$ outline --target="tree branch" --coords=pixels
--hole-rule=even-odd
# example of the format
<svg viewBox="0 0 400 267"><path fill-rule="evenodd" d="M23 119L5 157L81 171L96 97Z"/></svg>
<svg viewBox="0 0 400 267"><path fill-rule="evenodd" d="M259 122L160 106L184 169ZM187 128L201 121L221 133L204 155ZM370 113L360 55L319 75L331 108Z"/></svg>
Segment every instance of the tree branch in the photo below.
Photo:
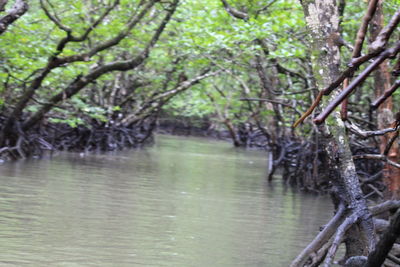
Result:
<svg viewBox="0 0 400 267"><path fill-rule="evenodd" d="M370 0L368 4L368 8L366 13L363 18L362 23L357 33L356 41L354 47L352 55L352 58L356 58L360 56L363 44L369 24L376 10L377 6L379 0Z"/></svg>
<svg viewBox="0 0 400 267"><path fill-rule="evenodd" d="M384 155L378 154L364 154L360 155L355 155L354 154L353 159L370 159L381 160L388 163L389 164L397 168L400 168L400 164L392 161L388 159L388 157Z"/></svg>
<svg viewBox="0 0 400 267"><path fill-rule="evenodd" d="M373 216L376 216L383 213L388 211L391 210L400 208L400 200L389 200L374 206L370 208L370 211Z"/></svg>
<svg viewBox="0 0 400 267"><path fill-rule="evenodd" d="M398 9L392 17L387 26L383 28L379 34L376 38L373 43L371 43L369 47L371 51L381 50L380 49L384 47L385 47L391 35L396 28L400 22L400 9Z"/></svg>
<svg viewBox="0 0 400 267"><path fill-rule="evenodd" d="M319 234L315 238L293 261L290 265L290 267L300 267L304 265L311 253L312 253L320 249L323 245L326 242L330 239L335 232L337 228L341 225L343 218L344 213L345 215L345 207L342 203L338 209L335 215Z"/></svg>
<svg viewBox="0 0 400 267"><path fill-rule="evenodd" d="M16 0L14 5L13 6L8 12L6 15L0 18L0 35L4 33L7 29L9 25L10 25L24 14L26 13L29 7L26 1L22 0ZM0 8L4 9L4 7L7 2L8 1L3 1L1 2L0 3Z"/></svg>
<svg viewBox="0 0 400 267"><path fill-rule="evenodd" d="M125 29L121 31L118 35L111 39L105 41L99 44L94 47L88 52L76 55L74 55L62 58L56 58L56 62L58 66L69 63L80 61L88 61L92 57L100 52L119 44L143 18L154 4L155 4L155 0L147 2L147 4L141 11L138 15L132 17L130 21L125 25ZM90 33L89 28L82 36L78 38L74 37L66 41L80 42L85 40ZM110 12L111 8L106 11ZM114 3L115 5L118 3ZM93 23L96 24L97 22Z"/></svg>
<svg viewBox="0 0 400 267"><path fill-rule="evenodd" d="M284 106L292 109L297 113L300 115L301 115L301 112L296 109L297 108L287 103L282 102L283 100L282 101L269 99L259 98L241 98L238 100L243 101L256 101L267 102Z"/></svg>
<svg viewBox="0 0 400 267"><path fill-rule="evenodd" d="M342 241L345 234L348 229L352 226L360 219L357 213L355 213L345 219L344 221L338 228L334 239L332 245L329 250L324 263L324 267L330 267L339 246Z"/></svg>
<svg viewBox="0 0 400 267"><path fill-rule="evenodd" d="M99 67L93 70L85 76L78 77L68 85L66 89L50 98L47 104L43 105L39 110L22 123L22 130L26 130L34 125L57 103L65 99L73 96L86 86L108 72L119 71L125 71L133 69L142 64L147 58L150 50L158 40L161 34L177 8L179 0L174 0L166 15L159 25L151 40L145 49L137 56L129 60L123 61L117 61Z"/></svg>
<svg viewBox="0 0 400 267"><path fill-rule="evenodd" d="M247 21L249 18L248 14L244 12L238 10L229 5L226 0L221 0L222 3L226 11L232 16L238 19L241 19Z"/></svg>
<svg viewBox="0 0 400 267"><path fill-rule="evenodd" d="M340 92L338 96L332 101L328 105L325 110L324 110L314 119L314 123L319 124L323 123L329 114L349 95L354 91L356 87L360 85L369 75L373 71L387 58L396 56L400 49L400 41L398 41L394 47L386 50L379 55L374 62L369 65L360 75L351 82L347 88Z"/></svg>
<svg viewBox="0 0 400 267"><path fill-rule="evenodd" d="M400 80L398 80L394 82L391 88L383 92L383 94L373 102L372 101L371 107L372 109L376 109L388 98L400 87Z"/></svg>
<svg viewBox="0 0 400 267"><path fill-rule="evenodd" d="M382 129L383 130L369 131L365 131L361 129L354 124L347 121L345 123L346 128L350 130L353 133L363 138L367 138L375 136L379 136L384 135L388 133L397 131L398 129L398 127Z"/></svg>
<svg viewBox="0 0 400 267"><path fill-rule="evenodd" d="M8 0L0 0L0 12L1 12L5 11L5 7L8 2Z"/></svg>
<svg viewBox="0 0 400 267"><path fill-rule="evenodd" d="M66 32L68 36L69 35L70 35L72 31L71 28L67 27L68 26L63 25L59 18L58 19L57 15L52 15L50 11L48 10L43 1L44 0L40 0L40 6L43 10L48 18L61 30Z"/></svg>
<svg viewBox="0 0 400 267"><path fill-rule="evenodd" d="M57 57L64 49L68 42L75 41L82 41L87 38L88 34L93 30L89 28L81 37L77 38L73 37L72 33L67 34L67 37L60 40L57 46L57 52L53 55L49 57L46 67L42 69L19 100L15 107L6 121L3 126L3 131L6 132L15 120L19 118L29 101L40 87L44 79L55 69L67 63L71 63L77 61L83 61L88 60L89 55L93 56L95 54L114 45L117 45L122 39L126 37L131 29L141 20L151 7L155 4L156 0L151 1L144 7L139 15L133 17L127 24L126 29L121 32L115 38L105 42L93 48L88 56L88 53L62 58ZM107 15L120 1L115 0L113 5L110 6L103 14L92 26L95 26L101 22ZM51 109L51 105L57 102L43 106L43 114L39 115L40 109L37 114L40 117ZM93 75L101 72L98 68L85 78L90 82L92 82ZM126 62L126 66L131 65L135 65L138 60L141 56L132 59L132 62ZM105 73L109 71L111 65L106 65L104 68ZM118 69L122 64L113 64ZM26 127L31 124L25 122ZM0 135L0 143L2 143L1 137ZM52 100L58 99L57 97Z"/></svg>
<svg viewBox="0 0 400 267"><path fill-rule="evenodd" d="M173 89L169 90L165 92L162 92L152 97L144 104L142 104L140 108L131 114L125 117L121 122L122 125L130 125L138 121L143 117L148 116L150 112L156 109L159 109L173 97L182 92L188 89L202 80L212 76L214 76L221 72L219 71L211 72L207 69L197 76L189 80L180 83ZM155 105L151 104L155 103Z"/></svg>
<svg viewBox="0 0 400 267"><path fill-rule="evenodd" d="M396 240L400 235L400 208L395 214L388 228L384 233L377 244L376 249L369 254L367 263L364 267L371 267L382 266L382 265Z"/></svg>

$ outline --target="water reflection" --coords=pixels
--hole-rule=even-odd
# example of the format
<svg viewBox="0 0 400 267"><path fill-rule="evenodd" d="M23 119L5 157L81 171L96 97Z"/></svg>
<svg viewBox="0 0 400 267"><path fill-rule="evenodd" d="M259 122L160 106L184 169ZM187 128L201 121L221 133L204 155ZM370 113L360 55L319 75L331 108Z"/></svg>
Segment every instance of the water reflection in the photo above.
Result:
<svg viewBox="0 0 400 267"><path fill-rule="evenodd" d="M226 143L203 139L160 136L155 146L149 148L106 155L92 155L81 157L77 154L63 154L48 160L32 160L1 165L0 199L0 266L213 266L287 266L290 261L316 233L319 226L325 223L331 212L330 201L320 197L304 195L283 189L279 182L271 186L266 183L266 159L263 152L239 150Z"/></svg>

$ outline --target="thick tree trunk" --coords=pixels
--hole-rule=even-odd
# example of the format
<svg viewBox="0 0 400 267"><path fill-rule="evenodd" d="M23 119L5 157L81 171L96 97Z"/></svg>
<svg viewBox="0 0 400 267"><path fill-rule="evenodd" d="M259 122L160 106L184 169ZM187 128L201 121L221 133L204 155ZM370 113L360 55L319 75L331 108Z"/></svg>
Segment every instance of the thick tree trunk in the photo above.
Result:
<svg viewBox="0 0 400 267"><path fill-rule="evenodd" d="M364 198L362 193L352 157L347 134L344 124L341 120L340 113L337 109L326 122L319 127L325 149L326 154L324 163L329 170L330 176L330 181L335 204L343 203L347 208L347 215L354 215L359 218L359 223L352 227L347 232L347 236L351 236L352 240L348 239L346 243L347 247L346 258L355 255L365 255L374 247L373 228L373 224ZM304 11L306 21L310 32L312 42L311 47L313 70L316 81L319 88L325 88L329 85L337 78L339 73L340 57L338 42L340 37L339 30L339 16L338 7L336 1L330 0L303 0L302 4ZM337 96L337 93L332 93L328 101L323 104L324 107L329 101ZM350 242L357 239L360 242Z"/></svg>

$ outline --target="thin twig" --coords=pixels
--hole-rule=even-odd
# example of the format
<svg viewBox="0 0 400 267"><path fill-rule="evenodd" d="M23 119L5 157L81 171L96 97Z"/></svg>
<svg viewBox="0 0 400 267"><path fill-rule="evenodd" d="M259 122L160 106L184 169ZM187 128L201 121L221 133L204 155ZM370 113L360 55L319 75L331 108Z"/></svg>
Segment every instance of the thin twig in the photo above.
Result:
<svg viewBox="0 0 400 267"><path fill-rule="evenodd" d="M319 104L321 100L323 95L324 95L324 91L320 91L317 96L316 98L309 109L294 123L292 127L295 128L307 118L314 110Z"/></svg>

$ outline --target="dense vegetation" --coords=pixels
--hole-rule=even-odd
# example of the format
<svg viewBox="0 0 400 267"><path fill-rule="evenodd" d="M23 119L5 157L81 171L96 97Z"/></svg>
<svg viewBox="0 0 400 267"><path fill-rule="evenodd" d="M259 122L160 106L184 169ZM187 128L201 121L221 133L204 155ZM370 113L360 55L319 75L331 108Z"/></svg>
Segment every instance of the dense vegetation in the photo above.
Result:
<svg viewBox="0 0 400 267"><path fill-rule="evenodd" d="M75 150L112 150L137 145L149 139L158 125L169 129L174 126L198 128L210 133L226 131L235 146L260 146L270 151L270 180L277 166L283 166L285 181L311 191L331 191L337 210L336 215L319 237L294 261L293 266L331 264L339 243L345 241L347 249L346 259L361 255L372 255L384 245L375 246L372 216L398 206L398 202L389 202L379 210L367 211L365 198L388 198L398 196L400 187L398 136L400 116L394 114L399 108L399 96L394 93L400 84L394 77L400 74L398 32L395 31L400 19L397 1L309 1L280 0L258 1L132 0L64 0L46 0L28 1L14 1L0 0L1 67L0 76L0 157L7 159L26 157L54 149ZM369 263L378 258L385 259L387 253L382 256L370 256ZM354 238L344 238L347 229ZM391 260L398 260L399 252ZM340 104L342 112L335 111Z"/></svg>

